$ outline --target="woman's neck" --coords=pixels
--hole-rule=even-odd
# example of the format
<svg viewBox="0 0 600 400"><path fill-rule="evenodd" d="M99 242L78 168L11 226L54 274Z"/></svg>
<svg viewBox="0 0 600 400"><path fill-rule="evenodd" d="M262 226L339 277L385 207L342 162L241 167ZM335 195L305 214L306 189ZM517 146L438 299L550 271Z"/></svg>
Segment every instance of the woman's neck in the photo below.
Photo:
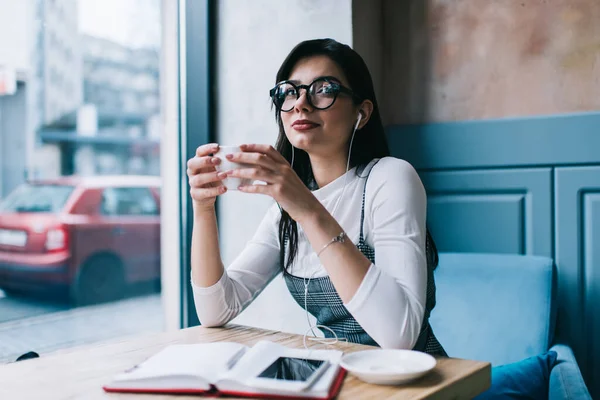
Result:
<svg viewBox="0 0 600 400"><path fill-rule="evenodd" d="M310 159L313 176L319 188L322 188L341 176L346 172L347 164L347 160L346 156L330 157L321 157L312 155Z"/></svg>

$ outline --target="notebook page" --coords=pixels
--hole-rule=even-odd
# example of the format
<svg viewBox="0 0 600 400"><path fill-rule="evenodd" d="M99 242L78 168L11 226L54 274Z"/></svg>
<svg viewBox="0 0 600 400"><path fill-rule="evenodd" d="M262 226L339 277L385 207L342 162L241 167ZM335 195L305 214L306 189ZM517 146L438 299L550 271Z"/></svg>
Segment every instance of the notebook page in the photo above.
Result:
<svg viewBox="0 0 600 400"><path fill-rule="evenodd" d="M229 362L236 354L248 348L244 345L228 342L220 343L182 344L170 345L141 363L115 378L115 381L129 381L148 380L156 378L191 376L199 378L209 383L217 381L219 376L229 370Z"/></svg>

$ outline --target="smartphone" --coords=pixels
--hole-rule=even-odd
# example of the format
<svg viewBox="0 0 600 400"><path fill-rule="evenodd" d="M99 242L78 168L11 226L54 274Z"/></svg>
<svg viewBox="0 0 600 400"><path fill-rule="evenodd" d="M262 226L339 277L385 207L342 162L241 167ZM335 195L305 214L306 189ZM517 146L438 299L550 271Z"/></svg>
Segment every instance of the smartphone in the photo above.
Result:
<svg viewBox="0 0 600 400"><path fill-rule="evenodd" d="M284 386L293 387L297 390L307 390L318 380L330 365L330 362L326 360L289 357L279 357L259 374L256 378L261 379L262 383L265 383L265 380L273 380L270 382L279 382L284 385L276 385L282 388Z"/></svg>

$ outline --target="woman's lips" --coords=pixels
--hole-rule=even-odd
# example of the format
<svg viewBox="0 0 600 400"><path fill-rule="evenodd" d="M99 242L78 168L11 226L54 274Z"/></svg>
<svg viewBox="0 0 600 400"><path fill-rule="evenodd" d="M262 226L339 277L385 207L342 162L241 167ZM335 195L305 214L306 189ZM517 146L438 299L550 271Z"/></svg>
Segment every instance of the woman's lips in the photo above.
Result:
<svg viewBox="0 0 600 400"><path fill-rule="evenodd" d="M305 131L313 129L318 127L320 125L318 124L308 120L296 120L292 125L292 127L296 130L301 131Z"/></svg>

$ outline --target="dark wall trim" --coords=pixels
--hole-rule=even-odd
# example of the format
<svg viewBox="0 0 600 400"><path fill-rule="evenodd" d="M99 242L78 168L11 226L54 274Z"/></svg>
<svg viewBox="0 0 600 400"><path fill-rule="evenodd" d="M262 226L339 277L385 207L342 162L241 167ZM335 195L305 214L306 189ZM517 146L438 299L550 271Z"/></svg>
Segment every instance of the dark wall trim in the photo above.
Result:
<svg viewBox="0 0 600 400"><path fill-rule="evenodd" d="M206 0L181 0L179 21L185 42L179 45L180 61L185 67L180 72L180 98L184 99L180 108L186 111L180 117L182 129L180 137L181 158L180 181L182 186L181 223L181 236L182 240L181 253L181 302L182 306L181 327L187 327L199 324L193 302L193 296L190 283L190 256L189 245L191 241L192 229L192 205L187 184L186 167L187 160L193 157L198 146L215 141L215 106L212 85L215 81L214 66L214 53L216 10L214 1Z"/></svg>
<svg viewBox="0 0 600 400"><path fill-rule="evenodd" d="M442 123L418 125L408 125L392 126L388 128L388 139L394 156L408 160L419 170L463 169L483 168L584 165L600 163L600 112L545 116L526 118Z"/></svg>

